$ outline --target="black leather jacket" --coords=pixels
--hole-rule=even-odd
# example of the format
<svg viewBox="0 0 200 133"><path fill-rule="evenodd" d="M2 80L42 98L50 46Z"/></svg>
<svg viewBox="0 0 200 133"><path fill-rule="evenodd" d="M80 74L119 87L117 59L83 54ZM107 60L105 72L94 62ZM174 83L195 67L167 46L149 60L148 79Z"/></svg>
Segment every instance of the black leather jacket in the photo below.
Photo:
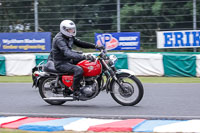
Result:
<svg viewBox="0 0 200 133"><path fill-rule="evenodd" d="M72 48L73 44L74 44L79 47L86 48L95 48L95 46L94 44L82 41L74 37L68 38L64 36L60 31L54 38L53 40L51 53L53 56L53 58L55 65L59 63L59 62L66 61L64 62L68 61L68 62L72 59L79 60L83 59L83 55L80 54L72 50Z"/></svg>

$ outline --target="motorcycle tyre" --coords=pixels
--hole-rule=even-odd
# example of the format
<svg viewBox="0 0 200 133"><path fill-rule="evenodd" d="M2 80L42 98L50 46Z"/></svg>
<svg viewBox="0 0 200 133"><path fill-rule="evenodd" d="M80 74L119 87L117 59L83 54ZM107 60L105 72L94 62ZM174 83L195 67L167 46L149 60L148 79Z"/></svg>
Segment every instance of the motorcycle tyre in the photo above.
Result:
<svg viewBox="0 0 200 133"><path fill-rule="evenodd" d="M45 77L47 78L42 78L39 82L39 91L40 95L42 98L46 98L46 97L43 92L42 89L42 87L45 81L49 78L51 77ZM44 100L45 102L51 105L61 105L65 103L67 101L55 101L57 100L53 101L50 101Z"/></svg>
<svg viewBox="0 0 200 133"><path fill-rule="evenodd" d="M133 75L129 76L131 75L126 73L120 73L122 74L117 74L117 76L118 78L123 77L128 77L132 79L136 83L138 87L139 93L136 99L136 100L133 101L129 103L125 103L121 101L116 97L114 93L111 93L110 93L112 97L115 101L121 105L126 106L133 106L139 103L143 97L144 93L143 85L142 84L138 78L137 78ZM115 81L114 78L111 82L110 86L111 92L113 92L113 87L112 87Z"/></svg>

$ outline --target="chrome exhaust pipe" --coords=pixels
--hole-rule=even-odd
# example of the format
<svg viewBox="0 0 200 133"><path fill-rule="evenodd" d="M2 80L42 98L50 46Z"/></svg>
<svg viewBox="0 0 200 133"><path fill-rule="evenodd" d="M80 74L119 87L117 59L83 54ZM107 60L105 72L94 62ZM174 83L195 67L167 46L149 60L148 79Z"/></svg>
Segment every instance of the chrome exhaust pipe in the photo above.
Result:
<svg viewBox="0 0 200 133"><path fill-rule="evenodd" d="M43 98L44 100L49 101L74 101L74 98L72 97L50 97L48 98Z"/></svg>

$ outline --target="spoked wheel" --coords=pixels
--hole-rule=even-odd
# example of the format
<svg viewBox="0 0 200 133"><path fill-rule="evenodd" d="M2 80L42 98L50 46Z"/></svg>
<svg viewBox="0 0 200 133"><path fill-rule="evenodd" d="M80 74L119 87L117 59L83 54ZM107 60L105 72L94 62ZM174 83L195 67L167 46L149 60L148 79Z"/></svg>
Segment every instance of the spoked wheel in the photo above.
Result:
<svg viewBox="0 0 200 133"><path fill-rule="evenodd" d="M111 83L111 95L116 102L124 106L131 106L135 105L140 102L143 96L144 92L142 84L139 79L138 79L134 76L129 74L123 73L122 74L118 74L117 76L119 80L122 87L122 89L115 80L112 80Z"/></svg>
<svg viewBox="0 0 200 133"><path fill-rule="evenodd" d="M42 98L58 97L63 97L63 93L61 94L54 92L56 91L52 89L55 89L52 87L52 83L51 82L56 79L54 78L46 77L48 78L42 78L39 83L39 92ZM43 100L46 102L52 105L61 105L65 103L67 101L59 101L55 100L51 101Z"/></svg>

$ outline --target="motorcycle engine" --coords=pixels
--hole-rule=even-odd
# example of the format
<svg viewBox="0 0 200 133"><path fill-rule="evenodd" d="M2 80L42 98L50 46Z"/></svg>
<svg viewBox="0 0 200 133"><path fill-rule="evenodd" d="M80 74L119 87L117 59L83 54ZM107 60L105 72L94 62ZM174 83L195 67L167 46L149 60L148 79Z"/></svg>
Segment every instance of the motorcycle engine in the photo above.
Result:
<svg viewBox="0 0 200 133"><path fill-rule="evenodd" d="M98 86L97 82L93 82L93 84L87 85L84 86L80 88L80 90L82 94L83 95L88 98L92 97L97 91Z"/></svg>

